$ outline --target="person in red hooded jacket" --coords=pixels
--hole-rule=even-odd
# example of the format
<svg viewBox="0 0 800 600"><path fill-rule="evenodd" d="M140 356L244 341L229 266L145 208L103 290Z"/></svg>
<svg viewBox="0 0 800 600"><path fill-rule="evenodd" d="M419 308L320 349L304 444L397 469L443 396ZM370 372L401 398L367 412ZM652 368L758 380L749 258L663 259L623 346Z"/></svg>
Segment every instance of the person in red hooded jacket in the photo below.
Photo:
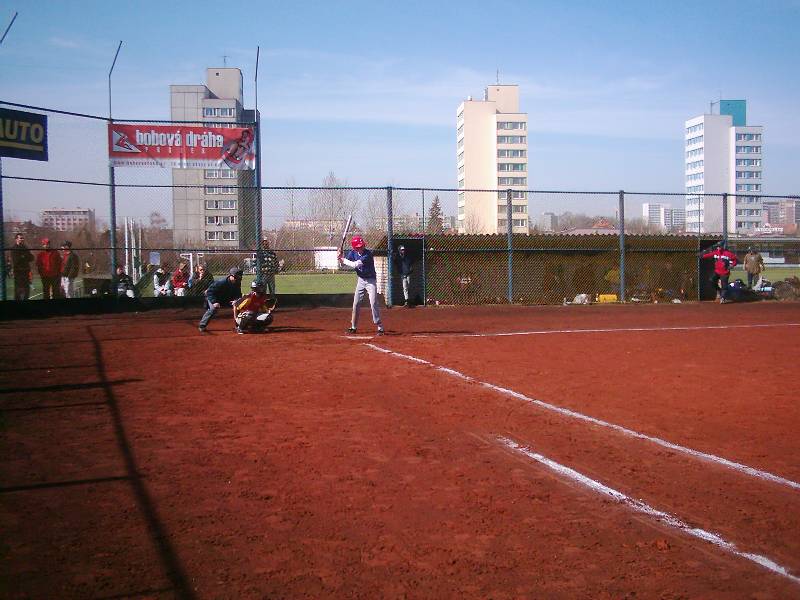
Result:
<svg viewBox="0 0 800 600"><path fill-rule="evenodd" d="M735 254L728 250L724 241L716 245L713 250L702 255L702 259L713 259L715 271L712 280L713 284L718 288L717 297L721 303L727 303L726 292L731 269L738 264L738 260Z"/></svg>
<svg viewBox="0 0 800 600"><path fill-rule="evenodd" d="M57 250L51 248L49 239L44 237L41 241L43 249L36 257L36 264L38 272L42 282L44 299L55 299L61 297L60 288L60 282L62 262L61 257Z"/></svg>

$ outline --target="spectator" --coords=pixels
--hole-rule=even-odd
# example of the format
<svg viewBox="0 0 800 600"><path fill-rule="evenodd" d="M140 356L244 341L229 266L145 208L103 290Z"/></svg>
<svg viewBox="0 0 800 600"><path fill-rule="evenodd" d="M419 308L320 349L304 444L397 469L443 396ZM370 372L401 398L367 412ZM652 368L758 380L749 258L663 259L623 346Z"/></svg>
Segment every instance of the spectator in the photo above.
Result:
<svg viewBox="0 0 800 600"><path fill-rule="evenodd" d="M261 271L257 280L260 284L266 285L270 295L274 298L276 296L275 275L279 272L280 268L278 259L276 253L270 249L268 240L262 240L262 246L260 251L261 257Z"/></svg>
<svg viewBox="0 0 800 600"><path fill-rule="evenodd" d="M169 273L160 265L155 272L153 277L154 297L166 297L172 295L172 284Z"/></svg>
<svg viewBox="0 0 800 600"><path fill-rule="evenodd" d="M31 268L30 263L34 261L34 257L27 247L22 233L16 233L14 244L10 252L15 288L14 299L19 301L28 299L30 295L31 275Z"/></svg>
<svg viewBox="0 0 800 600"><path fill-rule="evenodd" d="M744 268L747 273L747 287L752 289L754 286L754 282L758 283L764 268L764 264L762 255L751 247L749 247L747 253L744 258Z"/></svg>
<svg viewBox="0 0 800 600"><path fill-rule="evenodd" d="M407 254L404 245L399 245L397 254L394 257L396 269L401 279L404 299L404 306L408 309L410 306L409 290L410 286L411 274L413 270L411 257Z"/></svg>
<svg viewBox="0 0 800 600"><path fill-rule="evenodd" d="M72 245L70 241L64 241L61 246L62 253L61 258L62 263L61 272L61 292L65 298L74 298L74 282L79 273L80 263L78 256L72 250Z"/></svg>
<svg viewBox="0 0 800 600"><path fill-rule="evenodd" d="M112 284L112 286L116 293L117 297L122 298L135 298L135 288L134 283L131 277L125 273L124 266L118 265L116 269L116 274Z"/></svg>
<svg viewBox="0 0 800 600"><path fill-rule="evenodd" d="M717 297L722 304L727 302L725 296L727 292L730 270L738 264L738 260L734 254L728 250L724 241L722 241L711 251L703 254L702 259L713 259L715 270L712 280L713 285L717 288Z"/></svg>
<svg viewBox="0 0 800 600"><path fill-rule="evenodd" d="M172 276L172 281L171 281L175 296L185 296L189 281L190 276L187 263L181 260L178 265Z"/></svg>
<svg viewBox="0 0 800 600"><path fill-rule="evenodd" d="M188 294L192 296L200 296L204 294L210 285L214 283L214 279L206 265L200 263L196 268L194 273L188 283Z"/></svg>
<svg viewBox="0 0 800 600"><path fill-rule="evenodd" d="M61 274L61 258L57 250L51 248L49 239L44 237L41 241L43 248L37 255L36 260L37 270L42 282L44 299L56 299L60 297L59 281Z"/></svg>
<svg viewBox="0 0 800 600"><path fill-rule="evenodd" d="M222 304L228 304L232 305L236 300L242 297L241 286L241 282L243 273L241 269L234 267L230 269L228 277L222 280L216 281L209 287L206 293L206 303L207 309L199 323L198 328L201 333L205 332L208 324Z"/></svg>

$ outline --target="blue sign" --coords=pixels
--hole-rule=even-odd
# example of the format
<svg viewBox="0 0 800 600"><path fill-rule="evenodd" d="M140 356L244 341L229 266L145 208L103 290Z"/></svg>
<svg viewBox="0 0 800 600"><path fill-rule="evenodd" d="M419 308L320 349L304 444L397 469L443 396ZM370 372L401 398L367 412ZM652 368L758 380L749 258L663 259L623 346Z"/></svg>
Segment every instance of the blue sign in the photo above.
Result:
<svg viewBox="0 0 800 600"><path fill-rule="evenodd" d="M4 109L0 109L0 157L7 157L31 160L48 161L47 124L47 115Z"/></svg>

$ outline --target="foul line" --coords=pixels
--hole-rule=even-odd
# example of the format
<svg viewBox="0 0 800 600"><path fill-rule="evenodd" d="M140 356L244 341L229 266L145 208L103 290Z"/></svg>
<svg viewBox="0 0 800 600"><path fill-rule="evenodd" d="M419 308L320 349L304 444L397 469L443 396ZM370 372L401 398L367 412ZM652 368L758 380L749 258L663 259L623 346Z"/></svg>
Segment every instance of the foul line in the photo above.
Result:
<svg viewBox="0 0 800 600"><path fill-rule="evenodd" d="M621 492L592 479L570 468L520 445L514 441L504 437L498 437L499 442L508 448L532 459L561 475L629 507L635 511L646 515L668 526L681 531L693 537L713 544L734 555L751 561L766 569L782 576L795 583L800 584L800 578L793 575L786 569L765 556L739 550L734 543L728 541L716 534L699 528L693 527L675 516L654 508L642 501L630 497Z"/></svg>
<svg viewBox="0 0 800 600"><path fill-rule="evenodd" d="M421 334L410 336L416 338L439 337L496 337L515 336L557 334L586 333L644 332L649 331L681 331L731 329L748 328L764 328L777 327L800 326L800 323L777 323L773 324L718 325L712 326L692 326L658 327L616 328L581 329L543 330L516 332L481 333L461 333Z"/></svg>
<svg viewBox="0 0 800 600"><path fill-rule="evenodd" d="M800 490L800 483L779 476L771 473L714 455L679 445L660 438L647 435L610 422L605 421L568 409L529 397L519 392L479 380L449 368L437 365L423 359L389 350L368 342L367 346L377 351L431 367L439 371L472 383L478 384L484 387L500 393L535 405L550 411L599 426L607 428L627 436L647 441L671 450L714 463L750 476Z"/></svg>

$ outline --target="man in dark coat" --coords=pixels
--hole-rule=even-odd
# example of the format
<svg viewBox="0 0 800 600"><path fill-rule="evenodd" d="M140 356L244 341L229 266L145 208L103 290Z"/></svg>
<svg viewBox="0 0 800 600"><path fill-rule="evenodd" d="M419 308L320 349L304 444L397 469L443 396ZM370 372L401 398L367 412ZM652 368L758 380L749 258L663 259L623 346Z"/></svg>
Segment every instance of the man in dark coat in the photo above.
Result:
<svg viewBox="0 0 800 600"><path fill-rule="evenodd" d="M220 307L224 304L232 305L238 299L242 297L241 286L241 282L243 273L241 269L234 267L230 269L228 277L222 280L216 281L210 286L206 292L206 303L207 309L200 322L198 328L201 333L205 332L207 327L208 323Z"/></svg>
<svg viewBox="0 0 800 600"><path fill-rule="evenodd" d="M62 253L61 257L62 261L61 272L61 289L62 293L65 298L74 298L74 282L79 273L80 265L79 257L72 250L72 244L68 241L64 241L61 246Z"/></svg>
<svg viewBox="0 0 800 600"><path fill-rule="evenodd" d="M34 260L33 255L25 244L23 233L16 233L14 245L10 251L11 257L11 263L15 286L14 300L27 300L30 294L31 276L31 264Z"/></svg>

